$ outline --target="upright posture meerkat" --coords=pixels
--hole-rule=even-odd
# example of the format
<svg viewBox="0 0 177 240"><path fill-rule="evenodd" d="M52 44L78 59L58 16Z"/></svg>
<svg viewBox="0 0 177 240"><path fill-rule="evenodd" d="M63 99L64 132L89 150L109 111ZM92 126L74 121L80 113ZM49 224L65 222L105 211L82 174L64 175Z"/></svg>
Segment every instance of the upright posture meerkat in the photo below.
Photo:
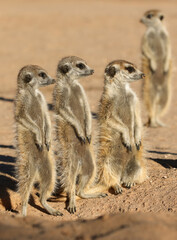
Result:
<svg viewBox="0 0 177 240"><path fill-rule="evenodd" d="M56 116L56 137L59 149L59 154L61 154L58 158L60 182L62 188L67 194L68 204L67 209L70 213L74 213L76 211L75 202L75 195L76 195L82 198L89 198L106 196L105 194L89 193L84 192L94 179L95 175L95 164L92 153L91 146L91 114L87 98L83 88L78 81L79 78L92 75L94 71L89 67L83 59L73 56L62 58L57 67L57 76L56 85L54 89L54 109Z"/></svg>
<svg viewBox="0 0 177 240"><path fill-rule="evenodd" d="M99 128L98 141L97 168L98 166L97 182L101 189L106 189L113 188L116 194L121 193L122 191L121 184L129 188L136 183L141 183L146 177L146 171L142 154L142 131L139 100L128 84L144 77L144 74L137 69L133 64L123 60L117 60L108 64L105 70L105 75L104 88L99 107L98 116L98 124Z"/></svg>
<svg viewBox="0 0 177 240"><path fill-rule="evenodd" d="M27 65L19 71L17 82L17 93L15 103L15 116L17 131L17 144L18 156L16 170L17 170L18 186L18 190L22 199L22 215L26 217L27 211L27 205L31 189L36 178L40 181L40 201L44 208L52 215L61 215L61 213L49 206L46 200L50 195L54 189L56 177L55 170L55 164L50 146L51 136L51 124L46 102L43 95L38 89L39 87L46 86L55 82L46 72L45 70L38 66L34 65Z"/></svg>
<svg viewBox="0 0 177 240"><path fill-rule="evenodd" d="M168 33L162 21L164 17L160 11L156 10L151 10L146 12L141 20L147 27L147 29L143 37L142 42L142 69L145 74L144 89L144 100L147 107L149 118L147 125L152 127L163 126L159 119L160 116L164 113L167 108L169 102L170 94L170 86L169 82L171 73L171 50Z"/></svg>

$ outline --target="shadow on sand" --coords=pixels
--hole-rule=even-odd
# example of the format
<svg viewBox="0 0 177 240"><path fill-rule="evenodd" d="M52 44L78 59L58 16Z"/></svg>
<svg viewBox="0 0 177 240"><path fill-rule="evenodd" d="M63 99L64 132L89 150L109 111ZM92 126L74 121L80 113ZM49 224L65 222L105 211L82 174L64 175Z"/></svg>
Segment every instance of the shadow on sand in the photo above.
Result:
<svg viewBox="0 0 177 240"><path fill-rule="evenodd" d="M147 158L150 160L154 161L159 164L166 168L177 168L177 160L170 159L166 159L152 158Z"/></svg>
<svg viewBox="0 0 177 240"><path fill-rule="evenodd" d="M1 155L0 156L0 201L4 208L9 211L16 212L12 207L13 205L11 201L11 197L9 193L9 190L11 190L15 192L17 192L17 181L15 171L16 158L11 156ZM33 207L40 211L45 213L48 214L46 210L40 206L36 205L35 201L33 196L31 195L29 200L29 204Z"/></svg>

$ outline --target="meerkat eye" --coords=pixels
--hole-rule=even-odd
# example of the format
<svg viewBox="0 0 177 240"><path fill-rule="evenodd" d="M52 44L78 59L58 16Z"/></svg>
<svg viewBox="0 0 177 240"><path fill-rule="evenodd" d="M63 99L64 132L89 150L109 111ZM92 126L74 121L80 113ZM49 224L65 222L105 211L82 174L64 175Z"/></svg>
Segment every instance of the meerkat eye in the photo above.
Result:
<svg viewBox="0 0 177 240"><path fill-rule="evenodd" d="M76 67L82 70L83 69L87 67L82 63L78 63L77 65L76 63Z"/></svg>
<svg viewBox="0 0 177 240"><path fill-rule="evenodd" d="M44 80L47 76L46 73L42 72L38 74L40 75L39 76L43 78Z"/></svg>
<svg viewBox="0 0 177 240"><path fill-rule="evenodd" d="M133 67L130 66L125 68L129 73L135 72L135 69Z"/></svg>
<svg viewBox="0 0 177 240"><path fill-rule="evenodd" d="M162 14L160 17L161 22L164 18L164 16Z"/></svg>
<svg viewBox="0 0 177 240"><path fill-rule="evenodd" d="M149 19L151 19L153 15L152 14L148 14L147 17Z"/></svg>

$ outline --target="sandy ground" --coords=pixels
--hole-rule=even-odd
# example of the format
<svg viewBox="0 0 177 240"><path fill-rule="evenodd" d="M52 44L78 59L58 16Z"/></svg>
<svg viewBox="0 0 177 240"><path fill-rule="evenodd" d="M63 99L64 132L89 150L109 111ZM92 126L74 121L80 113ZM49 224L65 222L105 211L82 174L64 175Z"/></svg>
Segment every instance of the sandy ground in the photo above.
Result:
<svg viewBox="0 0 177 240"><path fill-rule="evenodd" d="M177 98L176 68L177 62L177 49L176 45L177 31L177 1L146 1L139 0L111 1L89 1L75 0L71 1L43 0L33 1L7 0L0 2L0 75L1 82L0 93L0 233L1 239L46 239L51 238L51 230L53 239L117 239L117 235L121 239L166 239L168 233L168 240L177 238L177 187L176 183L177 175L177 110L176 106ZM27 64L37 64L47 69L54 78L57 63L63 56L74 55L84 58L90 66L95 69L95 74L81 81L88 97L92 112L96 112L103 85L103 72L107 63L115 59L125 59L134 63L141 67L140 43L145 27L139 23L139 19L145 11L152 8L161 9L165 15L165 22L170 33L173 55L172 100L169 110L162 120L168 125L164 128L150 129L144 129L145 156L147 160L147 165L149 178L146 182L129 190L125 189L122 195L115 196L109 193L105 199L77 200L77 213L71 216L66 210L64 202L50 202L52 206L63 213L63 217L54 217L47 214L40 205L35 189L33 192L28 207L28 217L23 219L18 215L21 208L20 199L16 191L16 180L14 174L14 170L16 153L14 147L14 136L13 101L16 89L16 77L20 68ZM52 93L53 87L48 87L42 90L48 102L52 103ZM141 82L137 82L131 86L141 99ZM142 104L142 111L143 121L146 122L146 112ZM93 120L94 133L96 129L96 120ZM50 110L52 121L54 113Z"/></svg>

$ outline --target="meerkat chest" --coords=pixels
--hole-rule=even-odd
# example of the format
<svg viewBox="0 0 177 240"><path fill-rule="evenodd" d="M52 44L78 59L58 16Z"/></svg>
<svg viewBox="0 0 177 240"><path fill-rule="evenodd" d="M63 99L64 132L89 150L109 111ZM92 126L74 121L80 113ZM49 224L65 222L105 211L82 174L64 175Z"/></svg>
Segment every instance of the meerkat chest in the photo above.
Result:
<svg viewBox="0 0 177 240"><path fill-rule="evenodd" d="M133 120L134 114L131 113L134 111L135 101L136 103L136 97L132 90L128 87L125 92L125 94L118 98L117 99L115 106L116 106L116 111L118 116L127 126L131 126L131 124Z"/></svg>
<svg viewBox="0 0 177 240"><path fill-rule="evenodd" d="M155 54L154 56L158 59L161 59L165 57L166 51L166 42L167 38L166 34L162 31L153 31L148 34L148 39L147 39L152 50Z"/></svg>
<svg viewBox="0 0 177 240"><path fill-rule="evenodd" d="M42 127L44 124L44 120L45 110L44 112L45 105L44 107L45 101L43 95L38 90L35 94L35 95L36 96L31 98L31 102L29 110L30 115L33 121L34 121L38 124L37 125Z"/></svg>
<svg viewBox="0 0 177 240"><path fill-rule="evenodd" d="M74 114L81 122L84 121L85 117L84 104L84 97L83 92L80 86L78 85L74 86L72 86L70 90L69 98L69 102L70 106L71 109Z"/></svg>

